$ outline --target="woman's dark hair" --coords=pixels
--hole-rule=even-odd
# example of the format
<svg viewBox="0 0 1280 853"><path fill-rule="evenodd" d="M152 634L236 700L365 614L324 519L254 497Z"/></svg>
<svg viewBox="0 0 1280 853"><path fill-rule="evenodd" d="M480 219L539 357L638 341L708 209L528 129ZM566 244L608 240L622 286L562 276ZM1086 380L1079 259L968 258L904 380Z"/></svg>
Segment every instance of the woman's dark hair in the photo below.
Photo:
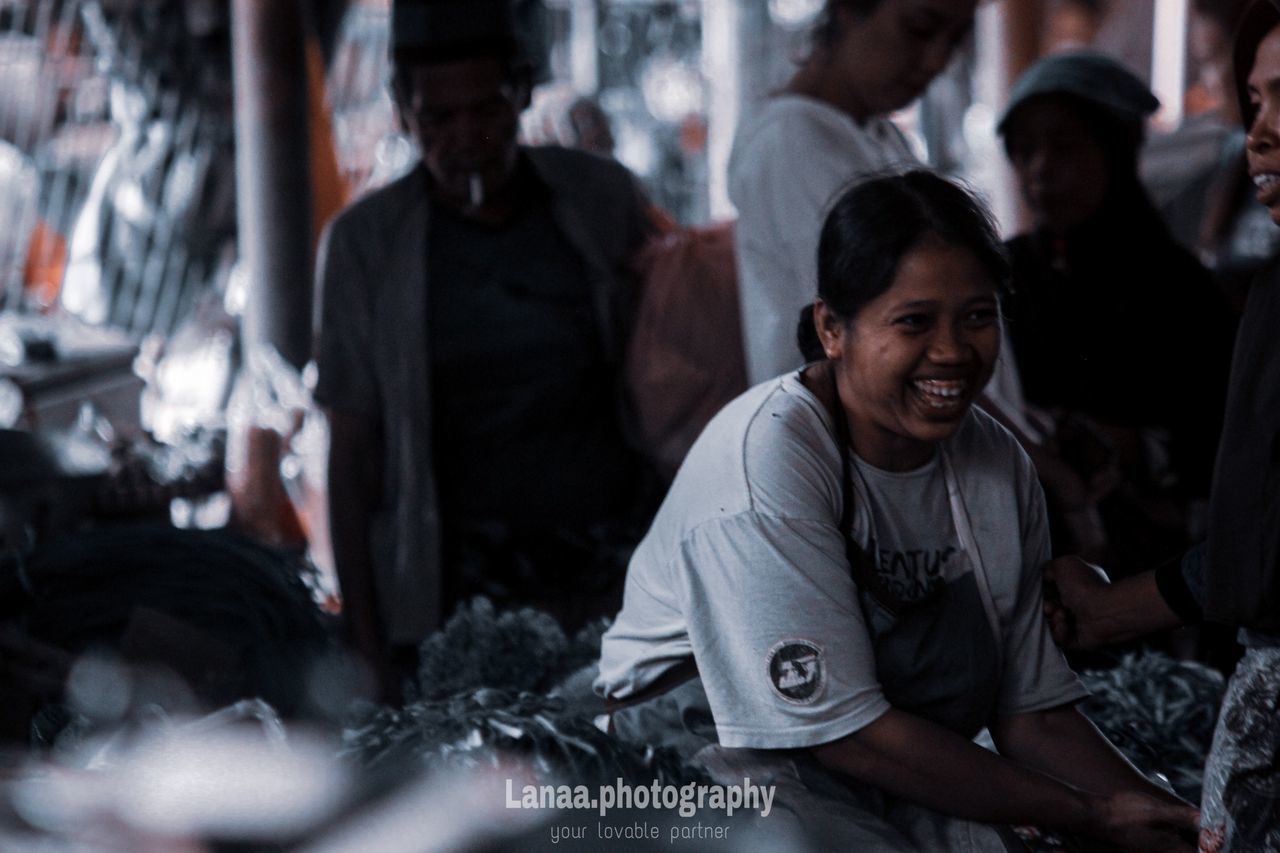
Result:
<svg viewBox="0 0 1280 853"><path fill-rule="evenodd" d="M891 287L902 259L930 235L945 243L971 251L988 272L998 291L1006 290L1010 277L1010 264L990 214L974 196L961 187L927 170L914 170L904 174L873 178L856 184L841 195L828 214L821 233L818 252L818 295L837 316L849 323L864 306Z"/></svg>
<svg viewBox="0 0 1280 853"><path fill-rule="evenodd" d="M1247 82L1255 61L1258 48L1267 35L1280 24L1280 0L1255 0L1242 16L1233 46L1233 66L1237 94L1244 128L1250 130L1257 116L1257 108L1252 105L1248 90Z"/></svg>
<svg viewBox="0 0 1280 853"><path fill-rule="evenodd" d="M831 48L839 41L841 30L837 15L838 10L846 10L863 19L874 12L885 0L828 0L813 27L812 40L814 45L821 48Z"/></svg>

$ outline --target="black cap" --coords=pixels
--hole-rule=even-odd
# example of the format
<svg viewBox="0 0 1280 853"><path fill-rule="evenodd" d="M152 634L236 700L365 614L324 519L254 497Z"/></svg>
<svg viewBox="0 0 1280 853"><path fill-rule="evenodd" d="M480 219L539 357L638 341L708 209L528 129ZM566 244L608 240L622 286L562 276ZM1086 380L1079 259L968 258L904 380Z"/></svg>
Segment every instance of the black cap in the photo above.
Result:
<svg viewBox="0 0 1280 853"><path fill-rule="evenodd" d="M1014 112L1029 100L1040 95L1066 94L1094 104L1125 123L1140 123L1159 108L1159 101L1144 83L1118 62L1102 54L1089 51L1075 51L1051 55L1038 61L1025 71L1013 86L1008 104L997 125L997 132L1003 135Z"/></svg>
<svg viewBox="0 0 1280 853"><path fill-rule="evenodd" d="M512 55L519 51L519 42L510 0L396 0L392 14L392 49L398 53L405 52L429 56L437 55L453 57L470 52L495 52Z"/></svg>
<svg viewBox="0 0 1280 853"><path fill-rule="evenodd" d="M1233 49L1233 63L1241 116L1246 130L1252 125L1255 112L1248 94L1247 81L1256 57L1258 46L1274 28L1280 24L1280 0L1258 0L1245 13L1236 32Z"/></svg>

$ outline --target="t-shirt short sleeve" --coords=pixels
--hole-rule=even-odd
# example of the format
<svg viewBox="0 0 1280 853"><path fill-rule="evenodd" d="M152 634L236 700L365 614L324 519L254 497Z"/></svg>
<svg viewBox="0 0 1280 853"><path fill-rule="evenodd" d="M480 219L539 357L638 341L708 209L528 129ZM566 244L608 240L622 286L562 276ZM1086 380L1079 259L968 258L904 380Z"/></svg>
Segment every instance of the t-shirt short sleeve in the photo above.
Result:
<svg viewBox="0 0 1280 853"><path fill-rule="evenodd" d="M1050 544L1044 496L1029 462L1023 458L1019 478L1023 558L1015 608L1004 628L1005 671L997 707L997 714L1006 715L1035 712L1071 703L1087 697L1089 693L1067 663L1064 656L1054 642L1043 614L1042 566L1050 557Z"/></svg>
<svg viewBox="0 0 1280 853"><path fill-rule="evenodd" d="M707 522L692 530L679 548L676 578L685 607L690 640L715 720L721 744L728 747L799 748L830 742L866 726L891 708L876 681L874 657L836 525L819 521L788 519L751 511Z"/></svg>

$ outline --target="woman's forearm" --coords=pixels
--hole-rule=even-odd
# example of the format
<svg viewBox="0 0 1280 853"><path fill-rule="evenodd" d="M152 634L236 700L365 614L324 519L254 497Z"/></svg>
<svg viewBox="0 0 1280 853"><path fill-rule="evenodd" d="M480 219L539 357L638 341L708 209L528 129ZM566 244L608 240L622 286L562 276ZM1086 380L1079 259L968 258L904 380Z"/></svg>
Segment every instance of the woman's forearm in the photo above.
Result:
<svg viewBox="0 0 1280 853"><path fill-rule="evenodd" d="M1036 762L1036 767L989 751L933 723L898 710L891 710L873 723L841 740L813 748L813 753L826 767L877 787L887 793L953 816L985 823L1032 824L1103 840L1123 851L1193 852L1198 815L1195 809L1144 781L1120 756L1108 758L1071 723L1041 727L1029 735L1015 723L1013 733L1001 732L1006 745L1013 743ZM1083 773L1069 770L1079 759L1066 747L1054 752L1038 741L1039 735L1065 733L1092 754ZM1111 785L1105 793L1062 780L1065 775L1083 782Z"/></svg>
<svg viewBox="0 0 1280 853"><path fill-rule="evenodd" d="M868 726L843 739L814 748L813 753L824 766L872 785L890 794L960 818L989 823L1037 824L1090 835L1099 834L1105 808L1100 796L1070 787L1034 768L1018 765L935 724L899 710L891 710Z"/></svg>
<svg viewBox="0 0 1280 853"><path fill-rule="evenodd" d="M1077 788L1103 795L1110 795L1123 791L1134 791L1148 794L1169 802L1182 803L1180 799L1147 779L1106 739L1090 721L1072 707L1002 717L991 725L990 730L999 753L1018 763L1051 775Z"/></svg>

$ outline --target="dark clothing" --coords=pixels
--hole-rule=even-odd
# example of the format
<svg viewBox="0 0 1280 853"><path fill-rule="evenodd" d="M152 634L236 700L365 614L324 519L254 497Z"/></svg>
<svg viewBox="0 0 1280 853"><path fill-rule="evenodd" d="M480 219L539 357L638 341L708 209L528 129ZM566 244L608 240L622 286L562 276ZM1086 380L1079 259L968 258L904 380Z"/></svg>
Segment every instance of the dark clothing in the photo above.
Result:
<svg viewBox="0 0 1280 853"><path fill-rule="evenodd" d="M1221 413L1221 391L1227 375L1232 317L1204 266L1171 239L1149 205L1143 200L1113 208L1081 227L1060 246L1045 232L1021 235L1008 243L1013 263L1015 292L1008 301L1009 330L1027 400L1040 407L1079 413L1109 426L1166 430L1170 436L1170 462L1185 495L1206 496Z"/></svg>
<svg viewBox="0 0 1280 853"><path fill-rule="evenodd" d="M637 477L638 457L625 443L619 421L618 372L610 368L592 312L591 291L581 260L554 221L549 193L526 164L520 174L525 202L508 221L496 226L477 222L433 205L427 264L432 287L429 297L434 443L439 496L446 539L455 523L498 522L516 534L558 527L579 530L618 516L628 505Z"/></svg>
<svg viewBox="0 0 1280 853"><path fill-rule="evenodd" d="M1166 562L1155 570L1155 580L1161 597L1183 623L1192 624L1202 621L1207 550L1207 543L1201 542L1185 552L1180 558Z"/></svg>
<svg viewBox="0 0 1280 853"><path fill-rule="evenodd" d="M1205 608L1206 618L1280 635L1280 498L1280 262L1274 262L1259 276L1248 296L1233 359L1221 445L1216 466L1210 508Z"/></svg>
<svg viewBox="0 0 1280 853"><path fill-rule="evenodd" d="M1184 621L1197 621L1202 617L1243 627L1242 641L1251 646L1280 645L1280 590L1277 586L1277 561L1280 557L1280 338L1280 261L1275 262L1258 278L1250 292L1239 331L1231 373L1222 443L1219 451L1210 506L1208 542L1188 551L1181 559L1157 569L1156 578L1162 597Z"/></svg>
<svg viewBox="0 0 1280 853"><path fill-rule="evenodd" d="M415 644L441 625L447 608L442 506L439 494L438 459L433 451L438 430L432 332L429 310L436 283L431 277L424 238L430 242L437 222L428 200L428 174L421 164L410 173L354 203L330 222L321 244L318 268L320 315L316 341L319 372L315 396L322 405L362 418L379 432L383 451L368 463L379 467L382 494L370 522L370 554L379 613L390 644ZM602 369L618 377L633 320L636 294L632 263L651 228L634 177L617 163L580 152L556 148L522 149L522 155L548 190L551 219L579 262L588 288L595 341L602 356ZM467 317L467 328L474 331L487 318ZM609 408L617 413L621 395Z"/></svg>

